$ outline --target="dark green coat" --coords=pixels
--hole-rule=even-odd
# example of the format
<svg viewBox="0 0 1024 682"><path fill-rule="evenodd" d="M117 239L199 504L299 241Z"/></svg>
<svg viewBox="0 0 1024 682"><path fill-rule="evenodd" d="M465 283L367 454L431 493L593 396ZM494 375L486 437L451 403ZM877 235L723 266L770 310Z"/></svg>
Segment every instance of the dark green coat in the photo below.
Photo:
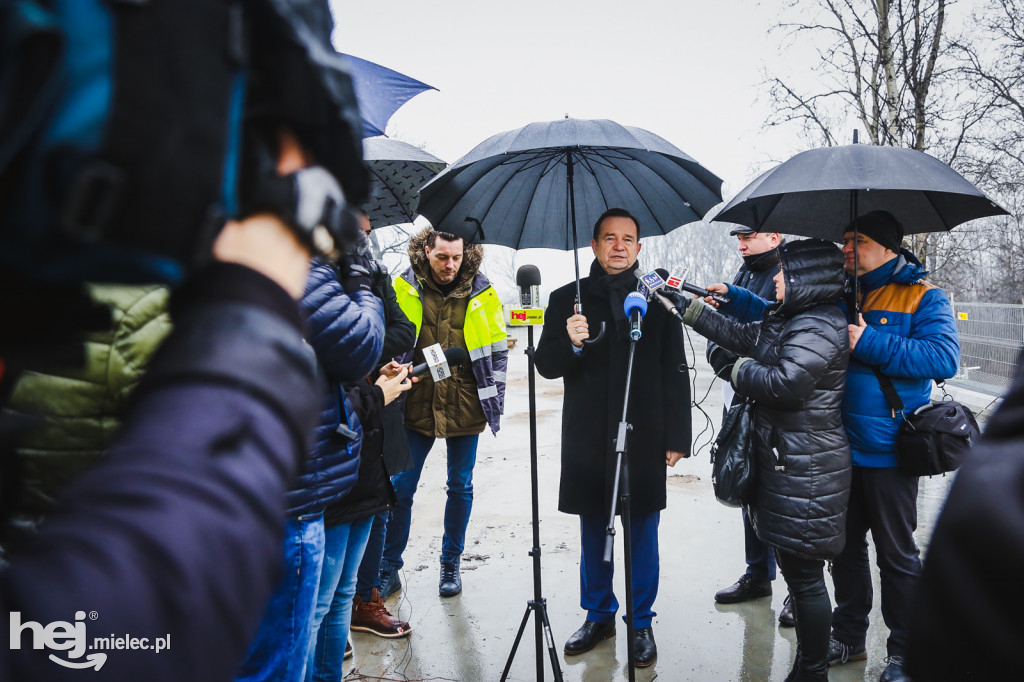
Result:
<svg viewBox="0 0 1024 682"><path fill-rule="evenodd" d="M164 286L89 285L90 294L95 301L111 307L112 325L108 330L88 334L84 338L86 359L85 367L52 367L46 373L26 371L15 388L8 407L15 412L44 417L42 425L26 433L20 440L18 455L22 461L24 496L22 511L41 513L48 510L56 493L79 474L95 465L103 455L120 424L120 419L132 393L153 355L172 328L168 307L169 290Z"/></svg>

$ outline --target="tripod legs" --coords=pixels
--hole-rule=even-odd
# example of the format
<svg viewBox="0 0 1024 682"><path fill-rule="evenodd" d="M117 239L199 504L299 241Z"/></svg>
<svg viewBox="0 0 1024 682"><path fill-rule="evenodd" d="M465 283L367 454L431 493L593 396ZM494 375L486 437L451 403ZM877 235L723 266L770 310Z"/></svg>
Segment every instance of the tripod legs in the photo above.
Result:
<svg viewBox="0 0 1024 682"><path fill-rule="evenodd" d="M544 680L543 644L546 639L555 682L562 682L562 675L547 613L546 600L542 597L539 522L539 501L537 471L537 444L534 348L533 326L528 328L528 345L526 352L528 359L528 376L530 423L531 500L533 539L533 547L529 553L533 560L534 598L528 602L527 608L501 678L502 682L506 680L531 612L536 612L536 668L538 682Z"/></svg>
<svg viewBox="0 0 1024 682"><path fill-rule="evenodd" d="M544 640L546 642L553 673L553 679L557 682L562 682L563 679L547 613L546 599L541 599L539 603L534 600L528 601L526 609L511 651L500 679L506 680L519 645L532 612L536 615L538 657L537 662L537 680L544 680L544 665L540 653Z"/></svg>

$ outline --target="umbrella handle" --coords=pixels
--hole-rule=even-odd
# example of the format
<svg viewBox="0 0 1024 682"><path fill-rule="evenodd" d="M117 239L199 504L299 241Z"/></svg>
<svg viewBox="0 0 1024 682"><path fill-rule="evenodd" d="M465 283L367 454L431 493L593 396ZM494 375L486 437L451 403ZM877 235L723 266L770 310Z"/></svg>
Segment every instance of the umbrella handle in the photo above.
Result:
<svg viewBox="0 0 1024 682"><path fill-rule="evenodd" d="M584 346L587 346L595 344L601 341L605 335L606 329L606 322L602 321L600 324L599 330L596 336L592 338L589 338L583 341Z"/></svg>

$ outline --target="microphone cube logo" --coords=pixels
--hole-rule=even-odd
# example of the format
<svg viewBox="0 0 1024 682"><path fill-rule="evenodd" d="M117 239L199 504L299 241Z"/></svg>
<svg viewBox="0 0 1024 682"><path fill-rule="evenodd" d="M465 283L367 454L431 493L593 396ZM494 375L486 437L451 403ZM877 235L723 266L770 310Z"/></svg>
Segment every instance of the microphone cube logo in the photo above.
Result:
<svg viewBox="0 0 1024 682"><path fill-rule="evenodd" d="M653 292L665 284L665 283L657 273L653 271L642 276L640 279L637 290L646 298L650 298Z"/></svg>
<svg viewBox="0 0 1024 682"><path fill-rule="evenodd" d="M543 324L544 311L539 309L511 309L509 312L510 322L510 326L518 326L539 325Z"/></svg>
<svg viewBox="0 0 1024 682"><path fill-rule="evenodd" d="M678 290L680 289L682 284L682 280L679 276L671 275L666 281L666 285L671 288Z"/></svg>

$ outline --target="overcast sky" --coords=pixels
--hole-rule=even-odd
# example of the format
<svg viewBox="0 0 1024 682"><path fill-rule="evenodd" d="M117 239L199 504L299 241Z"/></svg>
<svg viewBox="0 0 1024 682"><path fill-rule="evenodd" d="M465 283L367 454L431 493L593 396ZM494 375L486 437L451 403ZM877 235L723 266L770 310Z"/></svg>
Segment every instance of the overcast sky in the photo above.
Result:
<svg viewBox="0 0 1024 682"><path fill-rule="evenodd" d="M806 41L768 32L790 0L507 0L500 2L481 0L331 0L337 25L334 40L337 49L405 73L440 89L418 95L393 116L387 135L420 146L451 164L489 136L534 122L564 118L605 118L654 132L686 152L724 180L723 194L728 200L759 173L807 147L795 128L765 130L763 125L770 111L765 74L779 74L798 84L813 86L816 55ZM571 263L556 252L532 250L516 254L514 266L535 262L544 272L545 289L571 279ZM841 140L849 143L855 123L851 120ZM585 253L580 265L585 271L591 258Z"/></svg>
<svg viewBox="0 0 1024 682"><path fill-rule="evenodd" d="M727 196L736 192L772 159L781 161L800 149L794 130L765 132L761 127L769 108L761 83L766 69L778 68L777 39L766 36L778 2L763 4L740 0L697 2L693 0L514 0L503 2L452 0L379 2L332 0L337 26L334 43L339 50L388 66L439 88L415 97L393 117L388 135L418 145L451 163L489 136L534 122L565 117L611 119L622 124L646 128L675 144L725 180Z"/></svg>

